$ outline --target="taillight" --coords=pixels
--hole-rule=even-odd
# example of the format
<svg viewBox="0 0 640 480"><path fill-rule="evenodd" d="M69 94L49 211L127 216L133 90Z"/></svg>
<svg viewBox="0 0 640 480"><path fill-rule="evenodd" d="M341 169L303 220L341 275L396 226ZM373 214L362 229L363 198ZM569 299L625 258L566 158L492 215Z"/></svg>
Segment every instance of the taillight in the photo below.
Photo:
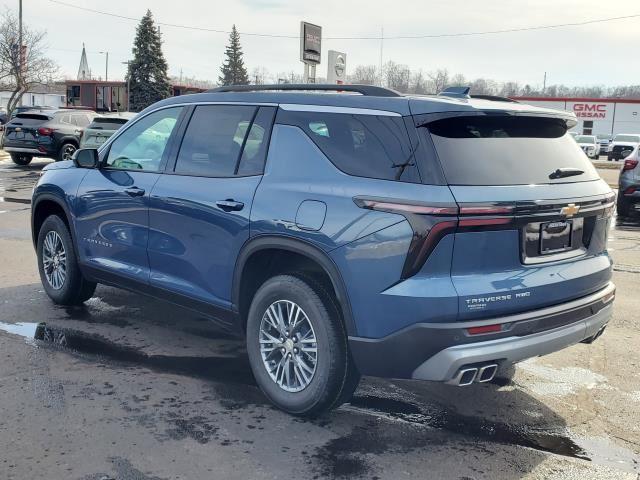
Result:
<svg viewBox="0 0 640 480"><path fill-rule="evenodd" d="M638 160L632 159L626 159L624 163L622 170L622 171L626 171L635 169L638 164Z"/></svg>
<svg viewBox="0 0 640 480"><path fill-rule="evenodd" d="M403 214L403 213L433 215L458 215L458 210L457 206L441 206L425 205L417 203L405 203L398 201L368 199L356 197L353 201L361 208Z"/></svg>
<svg viewBox="0 0 640 480"><path fill-rule="evenodd" d="M384 199L355 197L354 202L361 208L400 214L406 218L414 233L400 278L405 279L417 274L442 238L451 233L455 233L457 228L489 227L510 224L513 220L513 206L487 205L475 205L458 207L457 205L430 205L417 202L405 202L392 199Z"/></svg>
<svg viewBox="0 0 640 480"><path fill-rule="evenodd" d="M629 187L623 191L623 195L630 195L635 193L636 192L636 188L635 186L631 186Z"/></svg>
<svg viewBox="0 0 640 480"><path fill-rule="evenodd" d="M45 127L41 127L37 129L37 131L38 135L43 136L52 136L54 132L54 129Z"/></svg>

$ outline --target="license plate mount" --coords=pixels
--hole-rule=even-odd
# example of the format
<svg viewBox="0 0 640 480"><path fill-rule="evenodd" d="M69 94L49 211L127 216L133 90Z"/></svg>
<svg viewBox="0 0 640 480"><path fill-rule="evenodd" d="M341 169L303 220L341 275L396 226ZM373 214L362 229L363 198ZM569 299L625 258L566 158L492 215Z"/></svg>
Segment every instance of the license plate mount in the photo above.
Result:
<svg viewBox="0 0 640 480"><path fill-rule="evenodd" d="M572 250L572 238L573 224L572 220L559 220L541 224L540 229L540 255L547 255Z"/></svg>

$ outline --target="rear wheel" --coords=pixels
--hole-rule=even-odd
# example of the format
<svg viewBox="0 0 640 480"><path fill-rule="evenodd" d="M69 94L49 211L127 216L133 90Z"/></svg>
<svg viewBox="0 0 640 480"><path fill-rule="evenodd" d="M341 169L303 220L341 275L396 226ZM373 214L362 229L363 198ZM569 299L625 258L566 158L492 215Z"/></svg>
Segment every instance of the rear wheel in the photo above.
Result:
<svg viewBox="0 0 640 480"><path fill-rule="evenodd" d="M631 212L632 203L621 194L623 193L618 193L617 202L617 214L624 217L629 216Z"/></svg>
<svg viewBox="0 0 640 480"><path fill-rule="evenodd" d="M18 165L25 166L29 164L32 160L33 157L30 155L19 153L11 153L11 158L14 163Z"/></svg>
<svg viewBox="0 0 640 480"><path fill-rule="evenodd" d="M74 143L68 142L63 144L59 151L57 160L60 161L70 160L77 149L77 147Z"/></svg>
<svg viewBox="0 0 640 480"><path fill-rule="evenodd" d="M38 266L42 284L47 294L56 304L65 305L77 305L82 303L92 296L96 287L96 283L87 281L83 276L79 268L74 250L70 233L64 221L58 215L51 215L44 222L38 234L37 248Z"/></svg>
<svg viewBox="0 0 640 480"><path fill-rule="evenodd" d="M269 399L280 409L295 415L312 416L336 407L350 398L358 383L359 377L348 351L347 338L336 306L330 295L320 284L309 278L290 275L279 275L268 280L258 289L252 301L247 320L247 350L251 366L258 385Z"/></svg>

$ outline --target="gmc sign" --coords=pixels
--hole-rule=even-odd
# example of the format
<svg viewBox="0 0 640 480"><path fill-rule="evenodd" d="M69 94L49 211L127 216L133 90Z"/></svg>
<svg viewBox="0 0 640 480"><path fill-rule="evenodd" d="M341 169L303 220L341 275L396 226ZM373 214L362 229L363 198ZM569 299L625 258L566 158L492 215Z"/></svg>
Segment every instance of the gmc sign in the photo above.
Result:
<svg viewBox="0 0 640 480"><path fill-rule="evenodd" d="M577 117L582 118L605 118L607 111L607 104L583 103L577 103L573 105L573 110Z"/></svg>

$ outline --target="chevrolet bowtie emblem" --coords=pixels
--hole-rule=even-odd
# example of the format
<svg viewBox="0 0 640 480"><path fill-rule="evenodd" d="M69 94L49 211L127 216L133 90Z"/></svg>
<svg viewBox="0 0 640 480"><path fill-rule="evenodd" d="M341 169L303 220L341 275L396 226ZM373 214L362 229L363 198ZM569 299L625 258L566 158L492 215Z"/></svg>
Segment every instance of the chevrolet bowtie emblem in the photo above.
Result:
<svg viewBox="0 0 640 480"><path fill-rule="evenodd" d="M576 206L576 205L572 203L573 204L569 204L561 209L561 214L566 216L567 217L571 217L578 213L580 209L580 206Z"/></svg>

